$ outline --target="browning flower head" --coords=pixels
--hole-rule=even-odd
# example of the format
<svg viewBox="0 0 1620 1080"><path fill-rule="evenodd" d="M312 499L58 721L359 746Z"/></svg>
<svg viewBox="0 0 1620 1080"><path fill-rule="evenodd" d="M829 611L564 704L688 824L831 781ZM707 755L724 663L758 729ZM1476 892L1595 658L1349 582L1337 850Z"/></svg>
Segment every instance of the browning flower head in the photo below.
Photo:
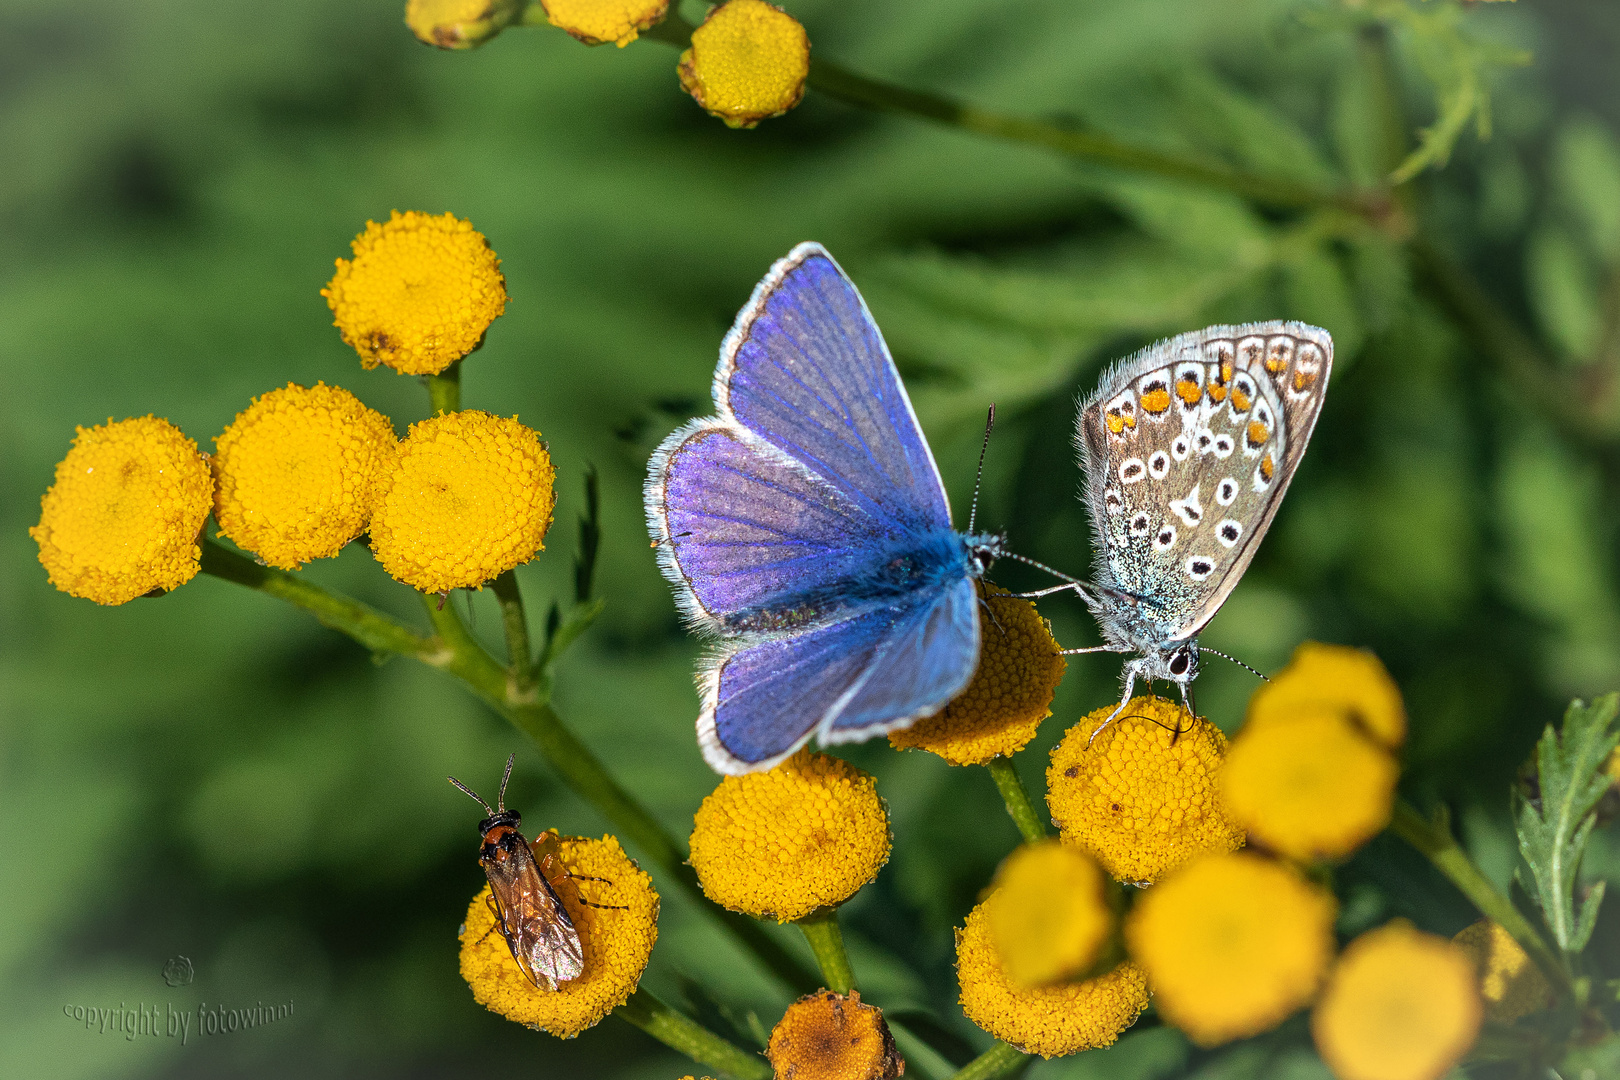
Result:
<svg viewBox="0 0 1620 1080"><path fill-rule="evenodd" d="M579 936L584 959L582 975L549 992L536 987L518 967L490 909L487 886L472 900L460 935L460 971L479 1003L507 1018L562 1038L572 1038L599 1022L634 993L657 937L658 897L647 874L641 871L611 835L599 839L558 837L561 864L576 878L599 878L604 880L567 881L557 891ZM581 896L594 904L614 907L593 907L581 902Z"/></svg>
<svg viewBox="0 0 1620 1080"><path fill-rule="evenodd" d="M1161 1014L1198 1044L1208 1046L1258 1034L1276 1026L1315 995L1333 955L1336 905L1332 897L1286 867L1251 854L1210 854L1186 866L1142 894L1125 923L1129 954L1145 968Z"/></svg>
<svg viewBox="0 0 1620 1080"><path fill-rule="evenodd" d="M57 589L105 605L117 605L155 591L169 591L190 580L199 570L201 551L197 540L213 503L213 480L207 463L194 442L166 420L149 415L85 429L77 427L73 446L55 470L55 482L43 496L40 523L28 530L39 546L39 559Z"/></svg>
<svg viewBox="0 0 1620 1080"><path fill-rule="evenodd" d="M1467 954L1474 964L1478 978L1477 986L1484 1005L1486 1019L1497 1023L1510 1024L1522 1017L1546 1008L1551 1004L1552 992L1546 978L1515 939L1499 924L1489 919L1481 919L1454 935L1453 942Z"/></svg>
<svg viewBox="0 0 1620 1080"><path fill-rule="evenodd" d="M549 22L587 45L598 45L611 42L622 48L637 39L639 32L662 22L667 12L669 0L539 0Z"/></svg>
<svg viewBox="0 0 1620 1080"><path fill-rule="evenodd" d="M407 0L405 21L415 36L424 43L445 49L469 49L485 43L519 18L527 5L525 0Z"/></svg>
<svg viewBox="0 0 1620 1080"><path fill-rule="evenodd" d="M1130 701L1121 716L1092 740L1092 733L1116 708L1111 705L1094 711L1073 727L1053 750L1047 775L1049 808L1064 840L1090 851L1115 878L1134 882L1152 882L1204 851L1233 851L1245 841L1242 828L1228 817L1218 798L1216 775L1226 751L1226 738L1215 726L1167 700L1139 696Z"/></svg>
<svg viewBox="0 0 1620 1080"><path fill-rule="evenodd" d="M1115 922L1106 897L1104 872L1088 854L1070 845L1050 840L1018 847L1000 866L985 904L990 930L1009 985L1022 989L1068 980L1090 969L1097 960Z"/></svg>
<svg viewBox="0 0 1620 1080"><path fill-rule="evenodd" d="M1420 932L1401 919L1361 935L1347 947L1312 1015L1312 1029L1320 1055L1340 1080L1437 1080L1451 1069L1473 1045L1479 1033L1483 1010L1475 982L1475 968L1464 950L1446 939Z"/></svg>
<svg viewBox="0 0 1620 1080"><path fill-rule="evenodd" d="M1305 642L1298 648L1288 666L1251 697L1245 727L1251 727L1327 710L1340 713L1371 737L1391 749L1398 748L1406 738L1406 717L1400 691L1378 658L1368 651L1344 646Z"/></svg>
<svg viewBox="0 0 1620 1080"><path fill-rule="evenodd" d="M1343 858L1381 831L1390 820L1399 768L1391 752L1350 722L1343 711L1305 706L1285 722L1263 722L1255 728L1245 726L1233 743L1219 778L1223 803L1233 819L1248 831L1250 841L1298 860Z"/></svg>
<svg viewBox="0 0 1620 1080"><path fill-rule="evenodd" d="M518 422L473 409L435 416L412 426L382 484L370 528L373 551L391 576L424 592L441 592L456 588L475 588L531 558L541 547L554 510L554 468L536 432Z"/></svg>
<svg viewBox="0 0 1620 1080"><path fill-rule="evenodd" d="M1112 1045L1146 1008L1149 998L1145 975L1137 964L1127 961L1102 976L1087 980L1024 989L1009 982L993 936L986 902L970 911L964 927L956 932L958 980L963 1013L983 1030L1025 1052L1049 1058Z"/></svg>
<svg viewBox="0 0 1620 1080"><path fill-rule="evenodd" d="M698 809L690 844L690 861L708 898L731 910L784 921L799 919L822 907L841 904L872 879L886 862L891 848L888 818L873 777L837 758L804 750L770 771L725 777Z"/></svg>
<svg viewBox="0 0 1620 1080"><path fill-rule="evenodd" d="M970 684L939 713L888 735L896 749L922 749L936 754L954 765L985 764L997 756L1010 756L1023 748L1036 734L1042 720L1051 715L1050 706L1067 664L1045 621L1030 602L1012 598L1006 589L980 581L978 588L990 611L981 613L981 646L977 669Z"/></svg>
<svg viewBox="0 0 1620 1080"><path fill-rule="evenodd" d="M498 259L481 233L448 212L441 216L394 211L387 224L367 223L366 230L352 241L354 260L336 259L336 274L323 291L345 341L357 350L366 368L384 364L404 374L437 374L478 346L491 322L503 312L507 297Z"/></svg>
<svg viewBox="0 0 1620 1080"><path fill-rule="evenodd" d="M848 997L823 989L793 1002L771 1032L767 1053L776 1076L804 1080L891 1080L904 1074L904 1066L880 1009L861 1003L858 991L851 991Z"/></svg>
<svg viewBox="0 0 1620 1080"><path fill-rule="evenodd" d="M761 0L729 0L710 11L703 24L692 33L692 46L681 55L678 70L681 85L701 106L733 128L747 128L792 109L801 100L809 70L809 40L802 25L780 9Z"/></svg>
<svg viewBox="0 0 1620 1080"><path fill-rule="evenodd" d="M393 462L397 440L389 418L365 406L347 390L318 383L312 389L293 384L258 397L214 440L217 448L211 462L216 481L215 514L223 534L270 565L293 571L313 559L333 556L367 527L384 474Z"/></svg>

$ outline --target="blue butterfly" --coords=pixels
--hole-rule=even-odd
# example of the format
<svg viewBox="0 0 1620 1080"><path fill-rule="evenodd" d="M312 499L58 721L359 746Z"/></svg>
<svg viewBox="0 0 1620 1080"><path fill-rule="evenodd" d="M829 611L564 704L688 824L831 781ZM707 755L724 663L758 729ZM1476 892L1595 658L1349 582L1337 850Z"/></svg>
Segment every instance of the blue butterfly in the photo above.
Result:
<svg viewBox="0 0 1620 1080"><path fill-rule="evenodd" d="M858 741L903 728L941 709L971 681L980 651L980 619L975 581L1001 552L1000 537L955 532L942 481L882 335L855 286L819 244L803 242L771 267L723 342L712 390L717 415L693 420L666 438L651 459L644 494L649 530L680 609L692 627L716 638L717 648L700 664L698 738L705 759L717 772L736 774L771 768L816 736L822 745Z"/></svg>

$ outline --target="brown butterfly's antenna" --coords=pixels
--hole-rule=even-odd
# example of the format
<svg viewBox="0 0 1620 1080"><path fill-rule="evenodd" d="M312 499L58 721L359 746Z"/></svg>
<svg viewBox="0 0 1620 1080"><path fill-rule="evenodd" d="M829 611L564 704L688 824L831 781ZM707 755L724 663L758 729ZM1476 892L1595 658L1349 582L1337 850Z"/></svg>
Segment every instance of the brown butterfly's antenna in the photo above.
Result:
<svg viewBox="0 0 1620 1080"><path fill-rule="evenodd" d="M483 799L470 789L452 776L447 778L453 785L469 796L475 799L488 813L492 817L496 816L496 811L487 804Z"/></svg>
<svg viewBox="0 0 1620 1080"><path fill-rule="evenodd" d="M504 795L512 771L515 758L515 751L509 757L505 770L498 797L498 811L504 812Z"/></svg>
<svg viewBox="0 0 1620 1080"><path fill-rule="evenodd" d="M988 410L986 423L976 477L974 493L971 506L967 534L973 534L976 520L976 514L982 480L983 469L989 441L994 424L994 405L992 402Z"/></svg>
<svg viewBox="0 0 1620 1080"><path fill-rule="evenodd" d="M1243 662L1221 651L1210 648L1199 646L1199 651L1219 656L1243 668L1264 681L1270 682L1269 677Z"/></svg>

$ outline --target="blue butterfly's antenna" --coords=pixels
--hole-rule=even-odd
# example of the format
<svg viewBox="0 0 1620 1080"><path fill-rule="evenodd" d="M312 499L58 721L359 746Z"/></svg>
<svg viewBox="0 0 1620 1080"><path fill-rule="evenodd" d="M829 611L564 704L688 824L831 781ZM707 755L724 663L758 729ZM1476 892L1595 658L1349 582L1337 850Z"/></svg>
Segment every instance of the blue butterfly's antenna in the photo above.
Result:
<svg viewBox="0 0 1620 1080"><path fill-rule="evenodd" d="M1199 651L1219 656L1243 668L1264 681L1270 682L1269 677L1243 662L1223 652L1210 648L1199 646Z"/></svg>
<svg viewBox="0 0 1620 1080"><path fill-rule="evenodd" d="M988 410L986 423L976 477L975 486L967 531L968 535L973 535L976 519L977 503L979 499L984 463L990 437L994 424L994 405L992 402Z"/></svg>

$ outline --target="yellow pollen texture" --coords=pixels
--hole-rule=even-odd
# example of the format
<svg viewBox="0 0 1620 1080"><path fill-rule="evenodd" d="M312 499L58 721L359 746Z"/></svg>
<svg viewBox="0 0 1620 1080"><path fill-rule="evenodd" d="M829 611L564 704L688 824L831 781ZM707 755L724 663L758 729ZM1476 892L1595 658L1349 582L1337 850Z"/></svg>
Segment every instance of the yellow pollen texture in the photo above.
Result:
<svg viewBox="0 0 1620 1080"><path fill-rule="evenodd" d="M1148 1006L1149 996L1144 971L1130 960L1093 979L1028 988L1018 987L1007 979L995 942L985 903L970 911L964 926L956 932L957 966L961 1005L967 1018L987 1032L1024 1052L1049 1058L1112 1045Z"/></svg>
<svg viewBox="0 0 1620 1080"><path fill-rule="evenodd" d="M692 33L692 46L681 55L678 70L681 85L701 106L733 128L756 126L759 121L786 112L801 100L809 68L809 41L802 25L780 9L761 0L729 0L710 11L703 24Z"/></svg>
<svg viewBox="0 0 1620 1080"><path fill-rule="evenodd" d="M1248 854L1206 855L1141 894L1126 923L1126 940L1130 955L1145 968L1161 1015L1202 1046L1210 1046L1270 1030L1314 997L1333 955L1336 906L1331 895L1309 884L1285 866Z"/></svg>
<svg viewBox="0 0 1620 1080"><path fill-rule="evenodd" d="M271 566L294 571L309 560L332 556L363 531L371 516L384 473L392 465L397 441L389 418L365 406L347 390L318 383L312 389L292 384L259 397L215 439L216 451L211 463L216 481L215 516L224 534Z"/></svg>
<svg viewBox="0 0 1620 1080"><path fill-rule="evenodd" d="M371 222L352 243L354 260L336 259L336 274L323 291L345 342L356 349L367 369L382 363L404 374L432 374L441 372L478 346L491 322L503 312L507 299L498 257L471 224L448 213L441 216L395 211L385 225Z"/></svg>
<svg viewBox="0 0 1620 1080"><path fill-rule="evenodd" d="M1270 682L1261 686L1250 699L1244 730L1326 709L1340 712L1360 730L1391 749L1401 746L1406 736L1406 713L1399 689L1377 657L1366 650L1307 641L1298 647L1289 664Z"/></svg>
<svg viewBox="0 0 1620 1080"><path fill-rule="evenodd" d="M880 1010L862 1003L857 990L846 996L825 990L804 997L790 1005L770 1035L767 1053L775 1076L804 1080L892 1080L904 1073L904 1063L897 1053L891 1034Z"/></svg>
<svg viewBox="0 0 1620 1080"><path fill-rule="evenodd" d="M554 468L536 432L517 422L473 409L433 417L413 425L384 481L370 526L374 555L393 577L424 592L441 592L456 588L475 588L531 558L539 548L552 519Z"/></svg>
<svg viewBox="0 0 1620 1080"><path fill-rule="evenodd" d="M872 776L834 757L802 751L772 770L725 778L700 806L692 833L690 861L708 898L731 910L783 922L798 919L822 907L841 904L874 878L887 860L891 846L887 813Z"/></svg>
<svg viewBox="0 0 1620 1080"><path fill-rule="evenodd" d="M40 522L28 531L39 547L39 559L56 589L106 605L117 605L158 590L169 591L190 580L199 570L201 551L197 540L213 502L213 478L195 443L167 421L150 415L88 428L77 427L73 447L55 469L55 482L43 496Z"/></svg>
<svg viewBox="0 0 1620 1080"><path fill-rule="evenodd" d="M622 48L637 39L640 32L662 21L668 9L668 0L539 0L549 22L587 45L598 45L611 42Z"/></svg>
<svg viewBox="0 0 1620 1080"><path fill-rule="evenodd" d="M1049 840L1018 848L999 868L991 894L986 901L990 930L1009 984L1024 989L1070 979L1094 966L1115 922L1104 891L1106 880L1101 869L1090 856L1071 845Z"/></svg>
<svg viewBox="0 0 1620 1080"><path fill-rule="evenodd" d="M1488 919L1481 919L1458 933L1453 940L1472 960L1478 973L1478 985L1488 1019L1497 1023L1510 1024L1522 1017L1548 1007L1551 1003L1551 989L1544 975L1514 938L1500 925Z"/></svg>
<svg viewBox="0 0 1620 1080"><path fill-rule="evenodd" d="M1313 1015L1312 1030L1321 1057L1339 1080L1439 1080L1467 1053L1478 1037L1483 1011L1476 987L1474 966L1464 950L1446 939L1420 932L1399 920L1361 935L1347 947Z"/></svg>
<svg viewBox="0 0 1620 1080"><path fill-rule="evenodd" d="M980 593L991 613L981 612L979 664L969 685L939 713L889 735L889 741L896 749L922 749L936 754L954 765L983 764L998 756L1011 756L1029 743L1046 717L1067 664L1045 621L1030 602L1012 598L1007 590L993 584L979 583Z"/></svg>
<svg viewBox="0 0 1620 1080"><path fill-rule="evenodd" d="M1131 699L1123 713L1087 746L1094 729L1115 710L1114 704L1097 709L1072 728L1052 751L1048 773L1048 806L1064 840L1091 852L1115 879L1150 883L1203 851L1232 851L1244 843L1243 828L1229 818L1218 797L1216 774L1226 753L1226 737L1205 719L1196 718L1168 700L1144 696Z"/></svg>
<svg viewBox="0 0 1620 1080"><path fill-rule="evenodd" d="M460 934L460 972L480 1004L506 1018L569 1039L601 1021L634 993L657 938L659 900L648 875L641 871L611 835L598 840L560 836L557 844L563 866L580 880L566 882L558 893L579 936L584 964L579 978L562 983L553 991L538 989L519 968L489 906L487 885L471 902ZM583 898L603 907L593 907L579 902Z"/></svg>

